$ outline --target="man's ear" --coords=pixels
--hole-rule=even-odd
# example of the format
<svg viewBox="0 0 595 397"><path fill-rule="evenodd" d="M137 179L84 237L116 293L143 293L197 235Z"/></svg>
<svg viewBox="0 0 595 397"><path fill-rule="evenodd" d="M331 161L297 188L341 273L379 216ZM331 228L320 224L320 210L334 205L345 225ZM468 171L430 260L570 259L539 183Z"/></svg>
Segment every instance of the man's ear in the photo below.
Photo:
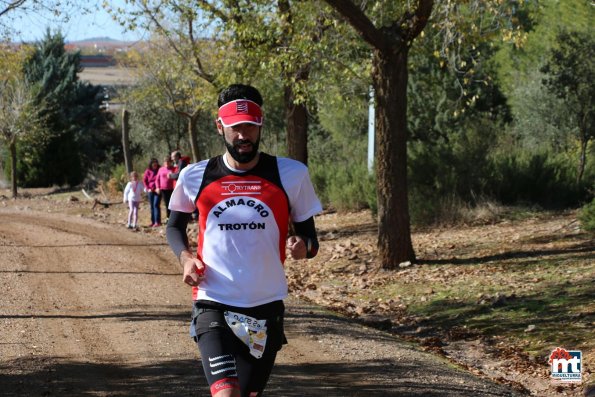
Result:
<svg viewBox="0 0 595 397"><path fill-rule="evenodd" d="M217 127L218 133L219 135L223 135L223 126L221 122L217 119L215 122Z"/></svg>

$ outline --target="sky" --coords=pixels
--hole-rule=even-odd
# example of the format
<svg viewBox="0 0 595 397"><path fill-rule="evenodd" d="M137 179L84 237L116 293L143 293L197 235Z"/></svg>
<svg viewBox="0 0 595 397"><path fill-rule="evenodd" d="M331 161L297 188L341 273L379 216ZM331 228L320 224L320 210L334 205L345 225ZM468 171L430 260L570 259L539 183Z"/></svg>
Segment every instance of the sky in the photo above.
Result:
<svg viewBox="0 0 595 397"><path fill-rule="evenodd" d="M64 8L69 16L68 20L64 21L64 15L57 17L48 10L33 11L24 9L15 10L2 15L0 22L8 27L11 31L16 33L11 34L11 40L15 42L34 42L42 39L48 26L54 32L60 28L67 42L99 37L108 37L116 40L135 41L143 38L143 32L125 32L124 28L112 19L108 12L95 2L79 0L76 6L72 5ZM84 11L85 3L87 8L92 8L92 12ZM121 1L111 1L115 3L125 3ZM4 3L0 1L0 6Z"/></svg>

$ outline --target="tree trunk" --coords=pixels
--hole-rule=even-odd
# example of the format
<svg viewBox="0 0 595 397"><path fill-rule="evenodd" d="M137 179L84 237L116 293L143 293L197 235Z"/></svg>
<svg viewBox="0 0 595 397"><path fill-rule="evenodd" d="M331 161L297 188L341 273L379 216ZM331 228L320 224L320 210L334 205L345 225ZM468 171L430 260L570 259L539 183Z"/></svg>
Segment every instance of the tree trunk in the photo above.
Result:
<svg viewBox="0 0 595 397"><path fill-rule="evenodd" d="M376 144L377 156L376 161L378 204L378 249L381 266L386 269L396 269L400 263L407 261L416 262L411 239L408 200L407 171L407 82L408 76L407 67L408 49L406 44L396 45L388 51L375 50L373 58L373 80L376 104Z"/></svg>
<svg viewBox="0 0 595 397"><path fill-rule="evenodd" d="M286 130L286 140L288 157L299 161L307 165L308 158L307 149L307 131L308 127L307 108L305 103L296 103L295 93L293 84L298 84L309 79L310 64L306 62L305 64L295 63L283 63L283 75L286 80L284 91L284 99ZM292 27L293 21L293 16L290 1L286 0L279 0L277 4L280 19L286 22L282 24L281 45L289 49L291 38L295 34Z"/></svg>
<svg viewBox="0 0 595 397"><path fill-rule="evenodd" d="M196 129L199 113L200 112L196 111L192 114L188 116L188 131L191 148L192 153L192 157L194 164L200 160L200 155L198 146L197 131L197 127Z"/></svg>
<svg viewBox="0 0 595 397"><path fill-rule="evenodd" d="M381 266L386 269L396 269L401 262L408 261L414 262L416 258L411 241L408 202L407 173L407 79L408 46L424 30L432 11L435 0L418 0L414 12L407 12L390 26L377 28L356 3L344 0L325 0L345 18L374 49L372 78L375 91L376 109L376 135L377 157L376 163L378 199L378 222L379 226L378 249Z"/></svg>
<svg viewBox="0 0 595 397"><path fill-rule="evenodd" d="M588 143L588 139L581 137L580 148L580 156L577 175L577 184L581 182L584 172L586 165L586 155Z"/></svg>
<svg viewBox="0 0 595 397"><path fill-rule="evenodd" d="M10 140L9 147L10 154L11 160L11 178L12 198L15 199L17 198L17 158L16 141L14 138Z"/></svg>
<svg viewBox="0 0 595 397"><path fill-rule="evenodd" d="M287 141L288 157L299 161L307 165L308 158L307 147L307 131L308 127L307 108L304 103L295 104L293 90L290 86L286 86L284 99L285 109L285 115L287 127Z"/></svg>
<svg viewBox="0 0 595 397"><path fill-rule="evenodd" d="M133 171L133 167L131 155L130 151L129 128L129 118L130 114L126 109L122 109L122 141L124 158L126 170L129 175Z"/></svg>

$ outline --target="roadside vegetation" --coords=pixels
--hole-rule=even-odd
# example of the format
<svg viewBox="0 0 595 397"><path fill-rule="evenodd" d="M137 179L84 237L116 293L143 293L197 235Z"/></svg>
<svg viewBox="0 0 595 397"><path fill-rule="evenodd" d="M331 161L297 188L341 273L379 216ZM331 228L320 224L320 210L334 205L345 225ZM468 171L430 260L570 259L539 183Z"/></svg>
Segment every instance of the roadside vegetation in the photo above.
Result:
<svg viewBox="0 0 595 397"><path fill-rule="evenodd" d="M370 326L383 329L420 344L423 348L441 355L473 371L511 384L532 395L582 395L583 386L557 387L548 380L547 356L557 347L583 351L585 384L590 383L595 354L595 303L593 299L593 286L595 282L595 235L582 229L577 221L576 211L548 212L514 208L500 208L500 216L476 217L473 224L413 229L414 246L419 255L419 264L403 263L398 272L381 271L375 265L374 237L376 229L369 212L325 215L317 221L322 240L320 255L312 262L289 266L289 279L293 294L329 307Z"/></svg>

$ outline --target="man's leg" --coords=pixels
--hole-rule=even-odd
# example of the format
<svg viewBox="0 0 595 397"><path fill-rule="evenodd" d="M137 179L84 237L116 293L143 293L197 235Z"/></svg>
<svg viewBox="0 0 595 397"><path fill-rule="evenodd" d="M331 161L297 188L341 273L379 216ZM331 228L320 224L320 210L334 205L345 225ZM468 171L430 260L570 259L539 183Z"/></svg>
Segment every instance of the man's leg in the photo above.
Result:
<svg viewBox="0 0 595 397"><path fill-rule="evenodd" d="M240 387L236 362L237 351L239 341L227 326L220 311L208 310L198 314L196 320L197 340L204 372L210 387L211 396L215 397L240 397Z"/></svg>

